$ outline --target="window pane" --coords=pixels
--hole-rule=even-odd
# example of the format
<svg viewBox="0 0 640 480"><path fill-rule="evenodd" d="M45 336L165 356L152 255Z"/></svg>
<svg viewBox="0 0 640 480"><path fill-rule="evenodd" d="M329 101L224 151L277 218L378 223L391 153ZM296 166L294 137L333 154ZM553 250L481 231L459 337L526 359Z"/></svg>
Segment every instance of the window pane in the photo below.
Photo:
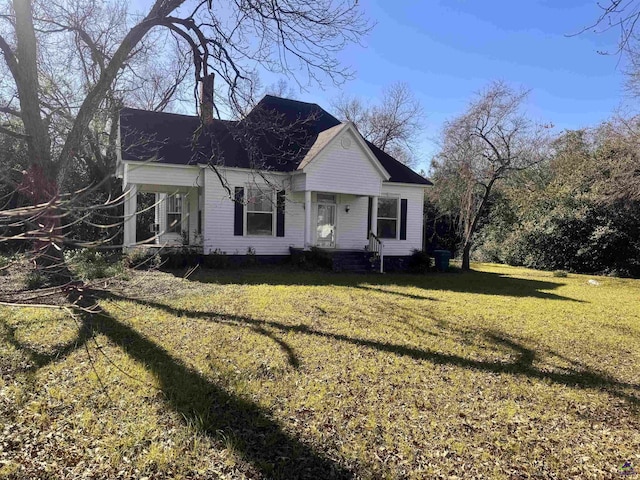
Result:
<svg viewBox="0 0 640 480"><path fill-rule="evenodd" d="M181 213L182 209L182 195L178 194L168 196L167 201L167 211L174 213Z"/></svg>
<svg viewBox="0 0 640 480"><path fill-rule="evenodd" d="M252 235L272 235L272 213L247 213L247 234Z"/></svg>
<svg viewBox="0 0 640 480"><path fill-rule="evenodd" d="M378 218L397 218L397 212L398 198L378 198Z"/></svg>
<svg viewBox="0 0 640 480"><path fill-rule="evenodd" d="M181 214L177 214L169 213L167 217L168 224L167 231L171 233L181 233Z"/></svg>
<svg viewBox="0 0 640 480"><path fill-rule="evenodd" d="M335 219L336 205L318 204L317 227L317 239L318 245L327 246L334 246L335 240Z"/></svg>
<svg viewBox="0 0 640 480"><path fill-rule="evenodd" d="M329 194L317 193L317 202L320 203L322 202L327 203L336 203L336 198L335 194Z"/></svg>
<svg viewBox="0 0 640 480"><path fill-rule="evenodd" d="M397 236L396 234L397 220L383 219L378 219L377 224L378 233L378 237L383 238L396 238Z"/></svg>
<svg viewBox="0 0 640 480"><path fill-rule="evenodd" d="M261 189L253 187L249 187L248 192L247 205L248 211L259 212L272 212L273 206L271 191L269 190L262 191Z"/></svg>

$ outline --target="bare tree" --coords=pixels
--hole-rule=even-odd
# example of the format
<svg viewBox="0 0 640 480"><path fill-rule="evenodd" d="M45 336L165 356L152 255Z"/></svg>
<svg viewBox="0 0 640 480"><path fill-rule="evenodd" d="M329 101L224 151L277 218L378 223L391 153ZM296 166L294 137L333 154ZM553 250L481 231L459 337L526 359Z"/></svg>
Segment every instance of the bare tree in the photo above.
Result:
<svg viewBox="0 0 640 480"><path fill-rule="evenodd" d="M587 32L602 33L612 30L619 30L619 36L617 52L599 52L604 54L613 53L620 53L626 51L630 48L635 48L634 44L638 41L635 32L636 26L640 18L640 3L636 0L604 0L601 2L597 2L596 5L600 9L600 13L593 23L583 28L573 35L579 35Z"/></svg>
<svg viewBox="0 0 640 480"><path fill-rule="evenodd" d="M432 165L435 189L432 193L440 206L458 214L463 256L462 269L470 269L470 254L474 235L487 207L494 184L515 171L528 169L544 160L544 149L547 139L546 131L548 127L531 122L523 112L523 104L529 92L515 90L502 82L493 82L472 101L464 114L445 124L442 139L442 146Z"/></svg>
<svg viewBox="0 0 640 480"><path fill-rule="evenodd" d="M380 103L376 105L369 105L359 98L344 96L338 99L333 106L337 111L340 118L354 123L364 138L368 140L382 150L408 165L414 165L416 161L416 144L424 125L424 110L407 83L398 82L387 87L383 90Z"/></svg>
<svg viewBox="0 0 640 480"><path fill-rule="evenodd" d="M580 30L577 34L588 32L602 33L617 29L619 36L616 50L612 52L608 51L599 52L603 54L614 54L624 56L628 62L623 71L626 77L625 87L628 94L635 99L640 98L640 46L637 28L640 20L640 0L606 0L597 4L601 11L599 15L592 24ZM604 124L598 130L606 137L605 141L615 145L607 159L609 163L606 168L616 177L616 183L608 186L606 190L611 193L611 198L640 198L640 173L635 160L637 153L637 118L624 118L620 117Z"/></svg>
<svg viewBox="0 0 640 480"><path fill-rule="evenodd" d="M38 228L42 243L60 249L64 241L59 215L55 214L55 204L61 196L59 177L83 157L87 147L91 148L91 126L103 105L121 100L108 96L123 70L135 72L135 58L144 54L145 49L153 50L153 42L144 44L144 40L160 31L167 32L189 51L191 70L196 81L215 73L224 102L214 105L217 116L226 107L227 111L237 109L242 85L251 81L250 71L256 64L281 73L296 73L310 82L319 81L323 75L338 83L351 73L338 62L335 55L346 43L356 41L371 28L362 17L355 0L320 0L311 4L302 0L285 0L277 3L251 0L235 0L224 8L215 9L211 1L156 0L145 15L118 33L119 23L111 22L102 29L95 29L95 23L88 20L96 9L121 8L121 3L104 4L96 0L43 2L28 0L15 0L0 16L0 47L10 79L7 86L15 92L0 109L3 114L11 116L12 123L5 123L3 132L26 141L29 163L18 189L32 205L47 209L48 213L39 217ZM50 80L41 74L47 65L40 47L62 36L75 42L84 75L84 89L56 82L61 93L66 89L82 92L68 106L67 127L59 130L60 137L53 137L48 117L53 111L65 110L58 105L48 105L43 82L51 83L61 65L49 65ZM104 121L114 129L115 121ZM65 101L64 94L59 94L60 103Z"/></svg>
<svg viewBox="0 0 640 480"><path fill-rule="evenodd" d="M290 99L297 99L298 96L294 88L283 77L277 81L265 86L258 72L253 71L246 76L250 79L239 86L237 97L238 97L238 107L231 111L231 116L235 119L243 119L256 106L260 99L266 95L270 95Z"/></svg>

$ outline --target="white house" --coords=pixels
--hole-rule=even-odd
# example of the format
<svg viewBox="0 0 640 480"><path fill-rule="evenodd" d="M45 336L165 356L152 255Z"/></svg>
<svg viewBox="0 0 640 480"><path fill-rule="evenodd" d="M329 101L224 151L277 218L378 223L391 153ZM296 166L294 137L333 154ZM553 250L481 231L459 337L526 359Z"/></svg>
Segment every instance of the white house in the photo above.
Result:
<svg viewBox="0 0 640 480"><path fill-rule="evenodd" d="M156 193L155 216L156 232L152 245L156 247L186 245L201 249L202 253L224 252L230 255L243 255L250 252L260 256L286 256L292 249L308 249L314 246L334 251L378 249L381 242L385 258L409 256L413 250L422 248L424 191L430 182L365 140L352 123L342 123L317 105L267 95L243 120L236 122L208 119L203 123L200 117L154 112L125 108L120 112L120 148L117 170L125 192L124 245L128 249L148 242L136 242L137 193L148 192Z"/></svg>

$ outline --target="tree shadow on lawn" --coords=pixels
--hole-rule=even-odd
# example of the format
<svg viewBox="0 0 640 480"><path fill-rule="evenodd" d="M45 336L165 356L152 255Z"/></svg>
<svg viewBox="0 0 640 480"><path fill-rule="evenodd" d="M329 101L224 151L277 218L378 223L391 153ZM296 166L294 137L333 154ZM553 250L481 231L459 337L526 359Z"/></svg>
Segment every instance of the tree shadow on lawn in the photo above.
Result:
<svg viewBox="0 0 640 480"><path fill-rule="evenodd" d="M566 284L555 282L518 278L496 273L474 271L458 273L398 274L349 274L329 272L306 272L282 268L273 268L269 269L247 269L225 270L201 269L191 273L186 279L192 282L224 284L324 286L339 286L387 293L419 300L438 300L432 296L406 293L390 290L383 287L412 287L427 290L442 290L455 292L516 297L526 297L584 303L584 301L555 294L547 291L556 289ZM185 278L183 270L166 270L175 276Z"/></svg>
<svg viewBox="0 0 640 480"><path fill-rule="evenodd" d="M76 350L84 345L92 335L92 331L84 321L79 326L79 330L75 339L63 345L59 345L52 350L44 352L35 349L21 342L17 339L15 334L17 327L8 324L3 320L0 319L0 323L5 327L5 331L2 335L2 339L27 356L30 364L23 365L22 370L32 370L44 367L59 360L62 360Z"/></svg>
<svg viewBox="0 0 640 480"><path fill-rule="evenodd" d="M255 331L257 326L263 331L267 328L286 333L293 332L305 335L331 339L419 360L425 360L435 364L456 366L486 372L526 377L537 380L547 381L576 388L602 390L629 403L636 412L640 405L640 397L636 394L626 393L625 389L640 393L640 385L618 381L601 372L596 371L575 360L571 360L572 368L561 371L546 371L535 366L534 362L538 356L535 351L510 338L499 332L487 330L482 334L495 345L503 347L515 354L515 360L509 362L477 360L457 355L388 342L372 340L318 330L303 324L293 325L275 321L256 319L247 316L218 314L214 312L198 311L176 308L162 303L128 297L110 293L106 298L112 300L133 301L141 305L160 310L175 316L204 320L227 325L236 325L250 328ZM546 355L565 357L552 351L546 351ZM446 322L440 322L441 328L450 328Z"/></svg>
<svg viewBox="0 0 640 480"><path fill-rule="evenodd" d="M296 325L235 315L222 315L212 312L187 310L152 301L138 299L109 292L87 292L79 302L77 313L81 322L80 337L55 352L42 355L17 340L12 330L5 334L10 343L26 352L37 367L46 365L83 346L96 333L103 334L132 358L146 366L159 381L167 403L187 421L202 426L203 433L217 440L222 435L236 439L235 451L267 478L353 478L353 473L283 430L266 409L226 391L134 329L95 305L97 298L109 301L130 301L177 316L242 327L267 336L276 342L295 368L299 363L295 351L273 332L292 332L307 336L323 338L441 365L451 365L483 372L527 377L583 389L602 390L629 403L636 410L640 403L638 396L640 386L618 381L575 362L574 367L563 372L548 372L535 367L536 352L499 333L486 332L486 338L514 353L516 358L510 362L478 360L433 350L327 332L304 325Z"/></svg>
<svg viewBox="0 0 640 480"><path fill-rule="evenodd" d="M143 365L157 378L167 403L188 422L202 428L202 433L218 440L223 437L235 439L234 450L266 478L297 479L345 479L354 477L351 472L284 431L271 417L269 411L252 402L229 393L172 355L162 347L100 308L96 303L97 297L92 297L90 292L85 291L85 296L75 300L77 316L81 324L80 337L51 354L43 355L17 340L14 330L9 329L5 335L7 341L27 354L32 364L30 369L35 370L57 360L82 347L96 334L102 334L119 347L129 356ZM261 326L257 324L250 327L255 332L266 335L275 340L284 351L292 365L297 366L298 361L290 347Z"/></svg>

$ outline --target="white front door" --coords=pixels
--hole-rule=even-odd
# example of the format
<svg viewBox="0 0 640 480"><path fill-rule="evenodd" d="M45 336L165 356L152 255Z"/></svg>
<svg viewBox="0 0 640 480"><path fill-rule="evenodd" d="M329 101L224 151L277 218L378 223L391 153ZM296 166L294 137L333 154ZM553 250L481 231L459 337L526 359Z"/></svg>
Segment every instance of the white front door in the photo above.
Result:
<svg viewBox="0 0 640 480"><path fill-rule="evenodd" d="M317 232L316 243L318 247L327 248L335 248L336 228L336 204L326 203L318 203L317 210Z"/></svg>

